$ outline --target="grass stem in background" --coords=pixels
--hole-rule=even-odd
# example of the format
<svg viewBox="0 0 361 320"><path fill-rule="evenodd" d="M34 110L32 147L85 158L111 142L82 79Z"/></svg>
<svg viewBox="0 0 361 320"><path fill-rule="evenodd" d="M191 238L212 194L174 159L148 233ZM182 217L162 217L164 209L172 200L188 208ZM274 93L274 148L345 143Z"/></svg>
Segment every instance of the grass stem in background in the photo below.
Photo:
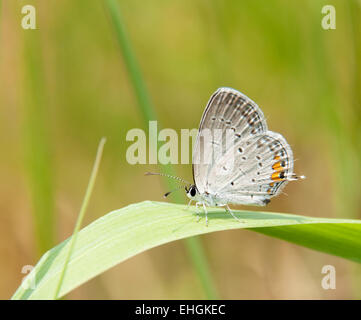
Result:
<svg viewBox="0 0 361 320"><path fill-rule="evenodd" d="M141 73L134 53L132 49L118 4L116 0L106 0L105 5L110 15L115 32L130 79L136 95L139 107L143 117L143 119L147 127L149 121L157 119L151 100L146 89L146 86ZM210 270L206 257L199 239L194 237L185 239L185 243L195 269L208 299L216 299L218 296L209 270ZM174 175L174 169L170 166L165 166L161 169L167 174ZM174 184L168 178L166 182L169 186L170 190L174 189ZM175 200L178 204L182 202L181 196L175 194Z"/></svg>
<svg viewBox="0 0 361 320"><path fill-rule="evenodd" d="M66 271L71 255L76 241L77 235L80 229L89 201L95 182L100 163L102 155L103 149L106 139L103 137L100 142L98 148L94 164L84 198L74 229L73 235L70 241L70 245L65 259L64 266L61 272L59 280L55 292L54 299L57 299L59 295L61 287L65 277Z"/></svg>
<svg viewBox="0 0 361 320"><path fill-rule="evenodd" d="M39 30L23 30L24 47L23 48L23 88L24 92L23 99L23 108L24 112L22 129L24 152L24 159L31 199L34 223L34 234L38 255L42 254L53 246L55 242L54 231L55 217L54 206L54 189L51 142L50 126L48 125L49 115L46 93L47 92L43 73L43 64L42 53Z"/></svg>

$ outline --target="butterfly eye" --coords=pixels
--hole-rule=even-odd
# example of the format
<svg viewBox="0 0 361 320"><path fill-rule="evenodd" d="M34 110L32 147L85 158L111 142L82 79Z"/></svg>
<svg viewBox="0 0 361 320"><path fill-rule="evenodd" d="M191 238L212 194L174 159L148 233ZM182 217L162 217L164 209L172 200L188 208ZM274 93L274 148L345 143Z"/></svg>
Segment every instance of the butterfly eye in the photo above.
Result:
<svg viewBox="0 0 361 320"><path fill-rule="evenodd" d="M191 196L194 197L196 195L196 191L195 187L191 187L189 191Z"/></svg>

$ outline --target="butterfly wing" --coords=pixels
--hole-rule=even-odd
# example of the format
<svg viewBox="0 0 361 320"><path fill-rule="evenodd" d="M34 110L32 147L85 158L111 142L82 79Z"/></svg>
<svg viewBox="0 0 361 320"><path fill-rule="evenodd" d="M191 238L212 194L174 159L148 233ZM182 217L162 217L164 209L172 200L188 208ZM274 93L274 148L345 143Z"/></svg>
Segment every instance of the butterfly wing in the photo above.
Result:
<svg viewBox="0 0 361 320"><path fill-rule="evenodd" d="M240 92L234 89L222 87L218 89L211 97L203 114L199 128L193 155L193 173L194 181L200 193L203 193L213 187L217 178L214 174L210 175L212 170L225 154L223 149L227 144L226 138L228 133L231 132L234 138L232 145L248 140L263 133L267 132L267 125L263 114L257 104Z"/></svg>
<svg viewBox="0 0 361 320"><path fill-rule="evenodd" d="M193 173L195 184L201 194L211 194L216 203L223 204L231 203L236 204L243 204L264 205L269 202L270 198L279 194L288 181L298 179L293 172L293 155L290 146L282 135L268 130L265 118L259 107L249 98L236 90L229 88L220 88L211 97L203 114L196 142L193 158ZM207 131L213 132L218 131L218 135L203 135ZM227 145L227 136L231 135L231 144Z"/></svg>

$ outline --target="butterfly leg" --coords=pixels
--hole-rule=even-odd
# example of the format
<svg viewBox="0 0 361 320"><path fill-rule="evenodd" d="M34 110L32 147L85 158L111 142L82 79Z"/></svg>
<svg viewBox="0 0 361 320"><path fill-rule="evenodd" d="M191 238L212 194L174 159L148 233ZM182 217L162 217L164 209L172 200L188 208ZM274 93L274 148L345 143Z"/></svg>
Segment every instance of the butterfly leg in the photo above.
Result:
<svg viewBox="0 0 361 320"><path fill-rule="evenodd" d="M206 219L206 226L208 226L208 220L207 211L205 203L201 203L203 204L203 207Z"/></svg>
<svg viewBox="0 0 361 320"><path fill-rule="evenodd" d="M197 217L197 221L198 223L201 217L200 216L199 209L199 205L203 204L200 202L196 202L196 211Z"/></svg>
<svg viewBox="0 0 361 320"><path fill-rule="evenodd" d="M187 206L187 210L189 210L189 208L193 200L191 199L188 204Z"/></svg>
<svg viewBox="0 0 361 320"><path fill-rule="evenodd" d="M225 205L226 209L226 211L228 211L232 216L232 217L242 223L243 223L245 222L235 216L231 210L230 209L228 205L229 204Z"/></svg>

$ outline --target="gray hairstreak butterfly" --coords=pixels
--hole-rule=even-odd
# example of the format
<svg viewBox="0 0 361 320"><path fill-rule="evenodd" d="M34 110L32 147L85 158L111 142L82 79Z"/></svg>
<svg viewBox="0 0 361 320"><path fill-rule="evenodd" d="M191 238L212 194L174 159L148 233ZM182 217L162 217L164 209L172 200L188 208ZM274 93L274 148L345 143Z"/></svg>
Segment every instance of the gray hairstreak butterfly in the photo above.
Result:
<svg viewBox="0 0 361 320"><path fill-rule="evenodd" d="M206 225L208 225L207 206L223 206L235 219L239 220L229 208L229 204L254 205L263 206L269 203L271 198L278 195L287 182L306 178L302 176L297 176L293 171L294 160L291 148L282 135L268 130L266 121L263 113L256 103L240 92L231 88L221 87L211 97L202 116L194 149L192 163L194 184L188 184L185 188L190 203L196 201L196 207L202 206L206 217ZM187 181L172 176L184 183Z"/></svg>

